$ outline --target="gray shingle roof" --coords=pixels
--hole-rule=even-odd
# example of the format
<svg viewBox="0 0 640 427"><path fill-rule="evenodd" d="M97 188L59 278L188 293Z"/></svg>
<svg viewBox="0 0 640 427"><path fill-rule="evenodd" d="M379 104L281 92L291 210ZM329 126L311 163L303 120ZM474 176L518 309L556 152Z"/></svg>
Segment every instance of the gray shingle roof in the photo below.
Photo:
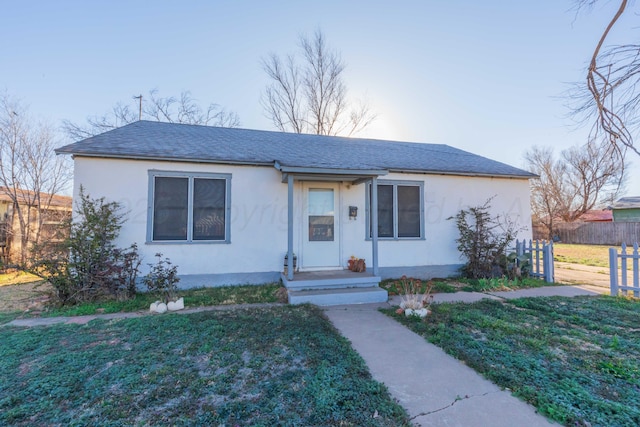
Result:
<svg viewBox="0 0 640 427"><path fill-rule="evenodd" d="M617 209L615 210L624 209L635 209L640 208L640 195L635 197L625 197L618 200L612 205L612 209Z"/></svg>
<svg viewBox="0 0 640 427"><path fill-rule="evenodd" d="M521 178L532 178L537 176L518 168L442 144L415 143L301 134L144 121L139 121L57 149L56 153L83 156L187 161L196 162L266 165L278 164L288 167L362 170L410 171L414 172L463 175L502 176Z"/></svg>

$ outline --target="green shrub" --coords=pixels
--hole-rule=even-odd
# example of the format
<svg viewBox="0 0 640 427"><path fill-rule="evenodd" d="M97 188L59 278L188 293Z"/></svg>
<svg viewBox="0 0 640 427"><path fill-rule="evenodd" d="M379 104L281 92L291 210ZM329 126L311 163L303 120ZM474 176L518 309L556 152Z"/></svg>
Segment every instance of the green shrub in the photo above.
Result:
<svg viewBox="0 0 640 427"><path fill-rule="evenodd" d="M513 252L509 254L501 256L500 265L505 275L511 280L521 278L529 277L531 270L531 262L529 254L518 255L517 253Z"/></svg>
<svg viewBox="0 0 640 427"><path fill-rule="evenodd" d="M75 220L70 219L60 228L67 228L69 232L62 242L53 247L49 245L45 254L37 249L33 252L38 261L33 263L32 272L48 280L54 286L59 302L63 305L68 305L105 299L128 299L135 295L137 277L140 260L136 243L125 249L116 247L114 242L118 237L124 218L120 204L113 202L106 202L104 198L91 199L81 186L78 200L75 207Z"/></svg>
<svg viewBox="0 0 640 427"><path fill-rule="evenodd" d="M177 266L173 265L168 258L162 259L162 253L156 253L155 255L158 259L156 264L148 264L151 268L149 273L142 278L143 282L147 287L150 292L156 294L165 304L176 299L177 284L180 280L177 275Z"/></svg>
<svg viewBox="0 0 640 427"><path fill-rule="evenodd" d="M467 262L462 268L462 272L465 277L476 279L483 278L499 277L506 274L501 263L501 258L505 256L506 250L515 239L518 230L508 218L492 217L489 213L491 209L490 203L493 198L489 198L483 205L460 210L456 216L447 219L454 219L460 235L456 240L458 249Z"/></svg>

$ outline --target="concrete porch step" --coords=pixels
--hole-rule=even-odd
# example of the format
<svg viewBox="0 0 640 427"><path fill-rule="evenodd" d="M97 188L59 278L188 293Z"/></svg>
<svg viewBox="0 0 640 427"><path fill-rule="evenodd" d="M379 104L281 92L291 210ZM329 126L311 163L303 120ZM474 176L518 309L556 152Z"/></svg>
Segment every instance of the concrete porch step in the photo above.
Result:
<svg viewBox="0 0 640 427"><path fill-rule="evenodd" d="M380 276L375 276L369 273L355 273L343 270L338 271L297 273L293 280L289 280L284 274L281 274L281 279L285 287L291 290L304 290L335 289L359 287L368 288L377 286L381 280Z"/></svg>
<svg viewBox="0 0 640 427"><path fill-rule="evenodd" d="M321 306L325 306L349 304L357 304L387 302L388 298L387 291L377 286L361 287L335 289L299 290L289 290L288 295L289 304L297 304L310 303Z"/></svg>

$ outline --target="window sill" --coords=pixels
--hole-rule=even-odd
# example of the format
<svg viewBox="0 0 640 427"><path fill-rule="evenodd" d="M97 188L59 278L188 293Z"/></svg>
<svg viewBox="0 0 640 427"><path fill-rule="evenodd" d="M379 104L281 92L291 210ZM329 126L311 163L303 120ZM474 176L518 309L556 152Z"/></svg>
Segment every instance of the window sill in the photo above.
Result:
<svg viewBox="0 0 640 427"><path fill-rule="evenodd" d="M404 237L398 238L382 237L378 237L378 241L422 241L427 239L424 237ZM369 238L365 238L365 241L372 241L372 238L368 237Z"/></svg>
<svg viewBox="0 0 640 427"><path fill-rule="evenodd" d="M190 241L179 241L146 241L144 245L211 245L226 244L230 244L231 242L227 240L213 241L201 240L203 241Z"/></svg>

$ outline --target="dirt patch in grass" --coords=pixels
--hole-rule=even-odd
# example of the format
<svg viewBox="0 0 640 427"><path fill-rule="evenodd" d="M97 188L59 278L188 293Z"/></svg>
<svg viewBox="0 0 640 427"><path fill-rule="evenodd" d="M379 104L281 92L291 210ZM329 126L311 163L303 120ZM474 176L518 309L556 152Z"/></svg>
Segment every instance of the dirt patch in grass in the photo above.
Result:
<svg viewBox="0 0 640 427"><path fill-rule="evenodd" d="M39 312L43 310L46 304L50 301L53 290L53 288L48 282L40 280L40 281L18 284L4 285L0 286L0 312L11 312L18 311L23 312L27 311L34 312Z"/></svg>
<svg viewBox="0 0 640 427"><path fill-rule="evenodd" d="M7 323L14 319L24 315L37 315L42 312L50 301L53 294L53 287L47 282L33 275L19 271L11 271L0 274L0 325Z"/></svg>

